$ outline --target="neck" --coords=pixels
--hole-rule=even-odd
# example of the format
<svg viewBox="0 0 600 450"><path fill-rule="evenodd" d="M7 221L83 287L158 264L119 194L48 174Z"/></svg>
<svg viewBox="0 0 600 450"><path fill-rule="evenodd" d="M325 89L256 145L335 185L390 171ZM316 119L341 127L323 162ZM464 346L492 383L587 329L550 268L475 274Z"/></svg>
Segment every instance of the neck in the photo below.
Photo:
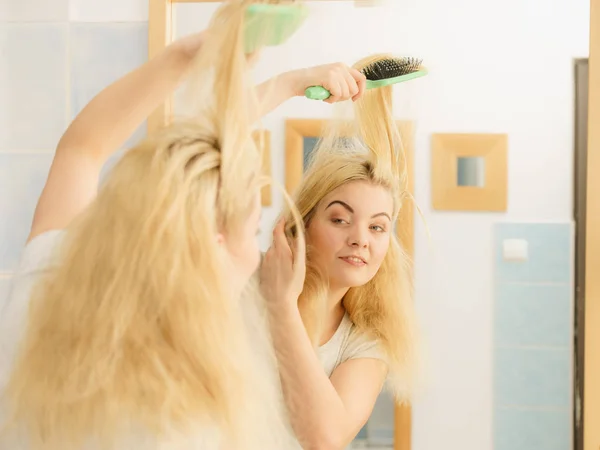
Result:
<svg viewBox="0 0 600 450"><path fill-rule="evenodd" d="M320 339L319 345L323 345L330 340L340 325L343 319L345 313L345 309L342 301L344 296L347 292L349 288L341 288L337 289L330 287L328 294L327 312L323 326L324 326Z"/></svg>
<svg viewBox="0 0 600 450"><path fill-rule="evenodd" d="M338 288L330 287L328 295L328 314L330 315L334 314L339 313L339 311L344 309L342 301L345 294L348 292L349 288Z"/></svg>

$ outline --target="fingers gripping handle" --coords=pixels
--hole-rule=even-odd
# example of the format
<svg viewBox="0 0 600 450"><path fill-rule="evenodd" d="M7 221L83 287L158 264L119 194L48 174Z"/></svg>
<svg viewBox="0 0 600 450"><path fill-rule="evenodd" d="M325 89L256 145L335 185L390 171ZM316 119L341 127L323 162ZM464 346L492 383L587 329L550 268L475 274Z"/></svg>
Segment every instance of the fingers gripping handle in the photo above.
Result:
<svg viewBox="0 0 600 450"><path fill-rule="evenodd" d="M325 100L329 98L331 94L328 90L321 86L310 86L305 91L305 97L309 99L316 100Z"/></svg>

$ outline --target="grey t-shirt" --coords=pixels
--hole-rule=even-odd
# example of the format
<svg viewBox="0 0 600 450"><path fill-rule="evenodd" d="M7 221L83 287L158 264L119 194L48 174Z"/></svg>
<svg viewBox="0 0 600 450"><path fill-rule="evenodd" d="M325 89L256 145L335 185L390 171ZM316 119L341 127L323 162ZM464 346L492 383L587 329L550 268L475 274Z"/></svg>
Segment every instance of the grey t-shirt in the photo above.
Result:
<svg viewBox="0 0 600 450"><path fill-rule="evenodd" d="M344 362L352 359L369 358L378 359L385 362L386 360L377 342L358 330L349 317L346 312L337 330L328 342L318 348L317 353L326 374L329 378L335 369Z"/></svg>
<svg viewBox="0 0 600 450"><path fill-rule="evenodd" d="M26 246L22 254L19 266L12 279L8 297L0 309L0 390L4 388L6 381L12 369L13 361L18 345L21 341L26 327L27 317L32 288L38 281L55 263L52 259L53 251L63 235L64 231L58 230L44 233L31 240Z"/></svg>

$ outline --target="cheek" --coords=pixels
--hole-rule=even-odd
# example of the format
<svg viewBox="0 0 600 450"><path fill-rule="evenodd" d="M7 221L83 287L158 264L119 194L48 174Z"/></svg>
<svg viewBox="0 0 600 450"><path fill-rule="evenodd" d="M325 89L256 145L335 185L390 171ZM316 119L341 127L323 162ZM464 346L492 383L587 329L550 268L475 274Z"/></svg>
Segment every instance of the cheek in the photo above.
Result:
<svg viewBox="0 0 600 450"><path fill-rule="evenodd" d="M339 230L329 226L319 223L309 227L307 230L307 242L319 255L328 256L338 252L340 247L340 243L343 242L343 237Z"/></svg>
<svg viewBox="0 0 600 450"><path fill-rule="evenodd" d="M389 248L390 244L389 238L383 238L376 239L371 248L371 257L375 262L378 269L382 263L386 255Z"/></svg>

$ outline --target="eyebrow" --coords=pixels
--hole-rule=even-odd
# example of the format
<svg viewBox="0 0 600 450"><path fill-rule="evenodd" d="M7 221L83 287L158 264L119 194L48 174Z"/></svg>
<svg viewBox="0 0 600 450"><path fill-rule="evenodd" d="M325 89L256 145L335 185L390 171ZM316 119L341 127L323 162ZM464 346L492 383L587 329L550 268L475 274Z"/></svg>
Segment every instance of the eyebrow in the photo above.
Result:
<svg viewBox="0 0 600 450"><path fill-rule="evenodd" d="M351 206L344 202L340 200L333 200L333 201L329 203L325 210L335 204L338 204L345 208L348 211L353 214L354 210ZM371 218L375 218L378 217L383 216L387 217L390 221L391 222L392 220L389 214L385 213L386 212L381 212L372 216Z"/></svg>

